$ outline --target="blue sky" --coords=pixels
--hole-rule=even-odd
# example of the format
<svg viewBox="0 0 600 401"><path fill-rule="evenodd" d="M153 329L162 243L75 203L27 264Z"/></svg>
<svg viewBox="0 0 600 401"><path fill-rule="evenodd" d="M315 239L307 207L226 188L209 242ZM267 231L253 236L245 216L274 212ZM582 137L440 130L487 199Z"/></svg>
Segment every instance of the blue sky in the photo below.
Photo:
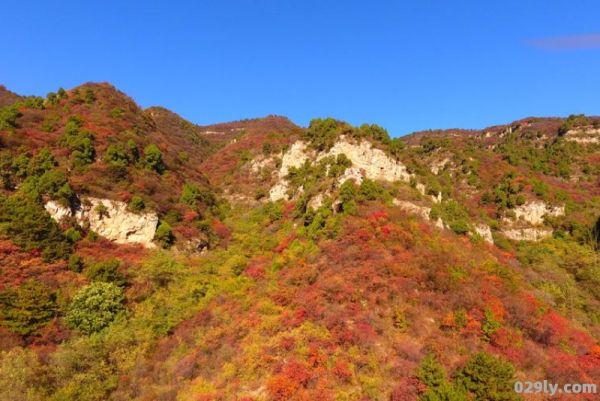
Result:
<svg viewBox="0 0 600 401"><path fill-rule="evenodd" d="M250 0L246 1L174 1L148 1L58 2L36 1L6 2L2 5L0 82L18 93L43 95L61 86L68 88L89 81L109 81L134 98L141 106L162 105L199 124L276 114L285 115L303 126L314 116L331 116L357 124L364 122L378 123L397 136L421 129L462 127L479 128L531 116L563 116L573 113L600 114L600 3L596 1L509 0L501 1L325 1Z"/></svg>

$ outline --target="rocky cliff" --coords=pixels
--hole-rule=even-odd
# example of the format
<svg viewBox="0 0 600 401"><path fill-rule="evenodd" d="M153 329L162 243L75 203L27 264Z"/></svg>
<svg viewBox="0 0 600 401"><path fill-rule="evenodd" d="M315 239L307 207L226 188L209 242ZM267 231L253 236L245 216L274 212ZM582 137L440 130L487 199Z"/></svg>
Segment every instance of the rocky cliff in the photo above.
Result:
<svg viewBox="0 0 600 401"><path fill-rule="evenodd" d="M136 213L130 212L124 202L90 197L81 198L81 203L73 209L64 206L54 201L46 202L45 207L49 214L57 221L73 216L81 226L87 226L96 233L119 244L136 243L151 248L155 247L153 240L158 222L158 217L155 212Z"/></svg>

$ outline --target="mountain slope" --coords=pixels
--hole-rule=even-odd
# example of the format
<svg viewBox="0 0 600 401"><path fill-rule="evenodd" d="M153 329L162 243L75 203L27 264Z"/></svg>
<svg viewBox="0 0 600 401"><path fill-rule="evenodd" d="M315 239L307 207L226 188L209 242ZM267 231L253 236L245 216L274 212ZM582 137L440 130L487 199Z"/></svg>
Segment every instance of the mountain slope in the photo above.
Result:
<svg viewBox="0 0 600 401"><path fill-rule="evenodd" d="M565 119L528 119L482 130L429 131L394 140L378 125L353 126L333 119L314 119L306 129L278 116L200 127L159 106L141 110L134 101L108 84L86 84L45 98L24 98L8 106L0 134L3 186L0 202L0 378L0 398L14 400L162 400L166 401L253 400L521 400L513 390L513 380L564 383L598 383L600 379L600 257L600 152L598 118L575 116ZM134 237L141 224L153 231L155 240L142 244L115 239ZM595 399L596 393L570 398L563 393L553 399Z"/></svg>

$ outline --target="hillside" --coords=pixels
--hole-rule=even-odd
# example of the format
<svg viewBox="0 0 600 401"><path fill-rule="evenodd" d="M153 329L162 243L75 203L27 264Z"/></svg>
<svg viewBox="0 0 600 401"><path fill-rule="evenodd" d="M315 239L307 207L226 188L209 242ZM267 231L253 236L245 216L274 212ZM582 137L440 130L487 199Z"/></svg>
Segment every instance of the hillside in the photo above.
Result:
<svg viewBox="0 0 600 401"><path fill-rule="evenodd" d="M539 394L524 397L513 392L514 380L600 384L600 118L575 115L568 118L531 118L481 130L425 131L394 139L379 125L354 126L331 119L314 119L306 129L279 115L200 127L159 106L143 110L130 98L108 83L90 83L42 97L10 97L1 89L0 148L2 183L0 198L0 399L20 401L151 401L275 401L544 400ZM595 400L598 394L556 395L555 400Z"/></svg>

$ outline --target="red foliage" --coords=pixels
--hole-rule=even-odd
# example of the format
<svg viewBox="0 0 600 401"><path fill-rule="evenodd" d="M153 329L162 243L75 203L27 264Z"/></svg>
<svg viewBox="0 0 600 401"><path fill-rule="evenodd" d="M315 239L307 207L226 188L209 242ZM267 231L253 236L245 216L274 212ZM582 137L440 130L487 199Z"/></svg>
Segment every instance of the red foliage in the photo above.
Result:
<svg viewBox="0 0 600 401"><path fill-rule="evenodd" d="M349 365L346 361L341 360L337 360L332 370L333 370L334 375L344 382L350 382L353 375Z"/></svg>
<svg viewBox="0 0 600 401"><path fill-rule="evenodd" d="M211 224L212 229L217 236L223 240L225 239L229 239L231 235L231 232L229 228L224 224L221 221L214 219Z"/></svg>
<svg viewBox="0 0 600 401"><path fill-rule="evenodd" d="M415 377L403 377L393 390L390 396L389 401L416 401L422 393L426 392L426 386L422 383Z"/></svg>
<svg viewBox="0 0 600 401"><path fill-rule="evenodd" d="M185 211L182 218L185 223L190 223L199 217L199 215L196 211L189 209Z"/></svg>
<svg viewBox="0 0 600 401"><path fill-rule="evenodd" d="M287 249L292 242L296 239L296 235L297 234L293 233L292 234L285 238L274 248L274 252L279 253L280 253Z"/></svg>
<svg viewBox="0 0 600 401"><path fill-rule="evenodd" d="M540 324L541 338L542 343L549 345L556 345L568 334L568 323L566 319L553 311L549 311L546 315L542 317Z"/></svg>
<svg viewBox="0 0 600 401"><path fill-rule="evenodd" d="M267 383L267 390L273 399L279 401L286 401L291 399L301 387L303 387L307 384L311 377L311 376L306 367L302 364L296 361L291 361L282 367L281 373L275 375L270 378Z"/></svg>
<svg viewBox="0 0 600 401"><path fill-rule="evenodd" d="M250 261L244 272L246 275L254 279L259 279L264 277L265 273L265 261L264 261L260 259L255 259L251 261Z"/></svg>

